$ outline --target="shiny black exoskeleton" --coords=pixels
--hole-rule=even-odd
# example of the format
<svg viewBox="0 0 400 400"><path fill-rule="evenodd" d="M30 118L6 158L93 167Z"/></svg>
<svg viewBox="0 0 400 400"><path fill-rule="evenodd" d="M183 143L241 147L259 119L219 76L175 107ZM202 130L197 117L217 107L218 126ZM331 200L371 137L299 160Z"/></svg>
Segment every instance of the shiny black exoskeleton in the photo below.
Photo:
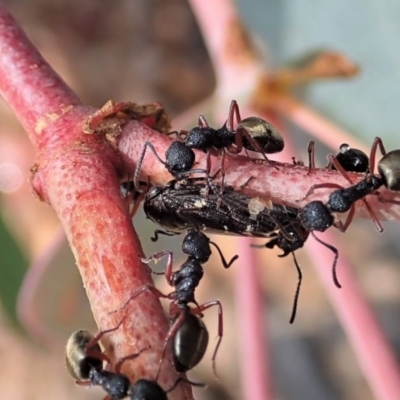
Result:
<svg viewBox="0 0 400 400"><path fill-rule="evenodd" d="M350 147L349 145L344 143L340 147L338 152L335 157L336 159L346 172L352 172L365 173L369 172L369 157L362 151L358 149ZM333 164L331 169L337 169Z"/></svg>
<svg viewBox="0 0 400 400"><path fill-rule="evenodd" d="M141 168L147 149L150 149L157 158L175 178L180 179L188 176L193 173L202 173L208 176L210 168L210 155L212 150L224 150L223 157L221 164L222 174L222 186L224 181L225 171L224 161L225 153L225 149L229 148L231 152L238 153L244 148L262 154L267 161L266 153L275 153L281 151L284 146L284 140L278 131L269 122L257 117L249 117L242 120L241 119L237 102L233 100L230 107L228 119L226 123L219 129L215 129L210 127L204 116L200 116L198 120L198 126L189 131L171 132L171 133L177 133L179 138L184 141L173 141L165 153L165 161L160 158L151 142L145 142L145 144L137 166L134 178L135 186L137 189L139 180ZM206 169L193 169L195 161L195 154L192 149L199 149L208 154ZM235 118L237 125L236 129L233 128Z"/></svg>
<svg viewBox="0 0 400 400"><path fill-rule="evenodd" d="M365 178L359 182L349 187L336 189L330 195L328 200L325 204L320 201L313 201L307 204L300 212L299 218L303 226L310 231L314 230L323 232L334 224L343 231L346 230L354 213L354 203L359 200L363 199L383 186L390 190L396 191L400 191L400 150L395 150L384 155L378 164L378 171L380 175L367 174ZM344 224L336 223L333 213L343 213L350 210L352 213ZM317 187L326 187L326 185L320 185Z"/></svg>
<svg viewBox="0 0 400 400"><path fill-rule="evenodd" d="M120 367L125 360L135 358L139 356L141 352L127 357L119 362L116 368L116 372L107 371L103 369L103 360L109 361L107 356L103 354L98 343L102 336L119 328L120 323L117 327L100 333L96 337L86 330L80 330L73 333L67 342L66 351L66 363L67 369L71 376L76 379L79 384L84 385L84 384L101 386L108 395L111 400L119 400L127 397L131 400L167 400L166 392L154 381L144 379L138 380L135 384L131 385L129 379L126 375L119 372Z"/></svg>
<svg viewBox="0 0 400 400"><path fill-rule="evenodd" d="M120 324L116 328L101 332L96 337L86 330L80 330L73 333L67 342L66 351L66 363L67 369L71 376L81 385L92 385L101 386L108 395L109 400L120 400L127 397L131 400L168 400L167 395L170 392L182 381L189 383L196 386L204 386L201 384L190 382L183 378L179 378L170 389L164 390L155 380L141 379L137 380L134 384L131 384L129 379L126 375L119 372L122 365L126 360L133 359L139 356L141 352L126 357L118 362L114 372L103 369L103 361L109 362L108 357L102 353L98 343L103 335L117 329Z"/></svg>
<svg viewBox="0 0 400 400"><path fill-rule="evenodd" d="M208 188L207 180L200 178L190 178L182 180L172 180L164 186L153 186L147 193L144 204L144 210L148 218L162 227L168 232L180 233L192 226L211 233L260 237L270 237L279 229L284 229L284 223L295 223L299 209L270 202L264 206L260 201L261 211L252 213L251 206L251 198L235 191L230 187L225 187L222 193L215 185L210 188L206 197L205 193ZM222 203L218 204L222 197Z"/></svg>
<svg viewBox="0 0 400 400"><path fill-rule="evenodd" d="M184 141L187 147L198 149L204 152L208 152L212 149L220 150L230 148L235 145L235 149L229 149L237 154L244 148L248 150L268 154L282 151L284 147L284 141L281 135L273 125L266 121L258 117L249 117L242 120L240 116L239 108L236 101L232 100L230 107L227 121L221 128L215 129L210 127L204 116L200 116L198 120L198 126L188 131L180 131L179 136L184 138ZM235 130L233 127L235 120L237 125Z"/></svg>
<svg viewBox="0 0 400 400"><path fill-rule="evenodd" d="M254 201L246 195L236 192L230 187L226 187L222 190L213 185L205 197L206 185L205 178L192 178L179 181L173 180L163 187L157 186L152 187L148 193L144 205L144 209L147 216L169 232L176 233L182 232L194 225L199 230L220 234L239 235L267 238L272 239L264 246L268 248L278 247L283 250L282 258L292 253L299 278L291 321L293 322L296 311L298 296L302 278L300 268L295 257L294 252L303 246L308 237L309 233L301 224L298 218L298 209L277 204L271 202L265 205L259 201ZM166 233L162 231L156 231L156 240L158 233ZM218 207L218 203L222 196L222 202Z"/></svg>
<svg viewBox="0 0 400 400"><path fill-rule="evenodd" d="M203 276L202 264L208 261L211 254L210 243L214 246L219 253L224 267L228 268L238 257L234 257L227 263L218 246L203 233L190 227L182 243L182 250L188 257L179 270L173 272L173 253L169 251L159 252L144 260L147 263L153 260L158 260L163 257L167 256L167 263L165 269L165 274L167 281L176 290L168 295L164 296L157 291L157 295L174 300L170 308L171 326L166 339L166 346L169 340L173 338L173 358L176 370L181 373L193 368L204 356L208 343L208 332L199 315L203 311L213 306L218 306L219 312L219 338L213 358L213 367L215 363L216 354L222 337L222 308L219 301L213 301L199 306L195 299L195 290ZM191 301L198 307L194 310L188 306Z"/></svg>

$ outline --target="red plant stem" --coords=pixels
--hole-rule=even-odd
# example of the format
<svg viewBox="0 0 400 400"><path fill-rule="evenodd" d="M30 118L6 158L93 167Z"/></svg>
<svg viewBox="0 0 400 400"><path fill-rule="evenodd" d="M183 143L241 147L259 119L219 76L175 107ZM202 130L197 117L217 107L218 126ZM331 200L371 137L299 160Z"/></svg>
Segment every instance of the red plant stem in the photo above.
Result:
<svg viewBox="0 0 400 400"><path fill-rule="evenodd" d="M124 364L123 370L133 382L140 377L155 378L168 324L157 297L147 292L136 298L124 312L108 314L123 305L132 292L146 284L152 284L149 268L142 265L139 259L143 254L139 241L133 229L126 205L120 195L117 172L122 166L120 158L101 135L82 134L82 124L94 110L81 104L79 100L44 60L3 6L0 6L0 92L25 127L38 152L38 156L33 183L35 191L54 208L63 225L83 279L95 318L100 330L112 328L126 315L121 328L106 337L105 342L107 353L113 361L147 348L138 358ZM178 376L166 360L159 382L165 388L170 388ZM191 399L191 389L185 385L180 385L169 397L176 399Z"/></svg>
<svg viewBox="0 0 400 400"><path fill-rule="evenodd" d="M226 156L226 183L250 196L267 200L271 199L283 203L297 207L301 207L313 200L319 200L326 201L332 189L320 189L306 198L304 197L312 185L322 183L335 183L347 188L350 184L339 172L319 168L312 170L310 174L308 168L285 163L277 163L278 169L261 159L251 160L244 156ZM169 137L150 130L134 121L126 126L120 137L119 148L127 171L132 177L135 171L136 161L141 155L145 141L152 142L159 156L165 160L165 153L173 139ZM149 176L151 183L164 185L172 178L163 166L149 150L143 161L141 172L141 177L145 182ZM376 196L372 195L367 198L381 220L400 220L400 204L384 203L380 202ZM196 151L196 168L206 168L204 153ZM381 193L385 198L400 201L400 195L382 188ZM220 157L211 157L212 173L216 172L220 166ZM355 212L362 216L366 216L362 202L357 202ZM365 177L363 174L348 173L353 182L357 182ZM246 181L249 176L255 177L243 190L239 188Z"/></svg>

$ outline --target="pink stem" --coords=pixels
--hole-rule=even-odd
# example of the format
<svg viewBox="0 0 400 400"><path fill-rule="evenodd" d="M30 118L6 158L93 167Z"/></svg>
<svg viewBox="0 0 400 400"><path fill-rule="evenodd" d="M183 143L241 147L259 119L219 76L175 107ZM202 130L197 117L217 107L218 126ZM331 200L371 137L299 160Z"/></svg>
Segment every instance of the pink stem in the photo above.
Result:
<svg viewBox="0 0 400 400"><path fill-rule="evenodd" d="M346 288L340 291L333 285L331 271L323 268L317 268L323 277L334 306L350 338L373 390L382 399L398 398L399 390L399 376L393 354L382 333L370 309L357 289L356 282L352 277L350 269L345 267L344 263L340 262L340 275ZM218 12L212 18L206 8L208 6L199 0L192 0L191 4L197 16L212 58L220 84L217 90L224 97L231 83L224 79L224 75L229 76L227 71L235 69L225 52L229 25L228 21L234 13L232 3L227 0L217 1ZM287 96L280 97L274 105L274 109L280 112L297 124L314 135L333 148L337 148L337 143L349 142L349 134L329 123L301 104ZM256 296L250 296L249 289L253 288L252 272L249 277L240 284L240 291L236 295L246 304L247 310L256 308L257 302ZM329 251L319 244L310 252L316 266L326 262ZM265 171L263 176L256 173L256 182L260 182L266 175L270 181L274 181L273 170ZM284 174L287 178L287 182L281 184L292 189L292 184L296 181L291 179L286 167ZM243 85L233 83L237 91L234 96L243 92ZM253 175L253 171L241 169L240 176ZM352 140L351 145L360 149L365 148L362 144ZM252 370L256 372L260 368L260 362L253 364ZM246 356L241 362L252 362L257 360ZM276 193L274 189L269 187L269 195L275 197ZM286 193L282 193L276 199L287 199ZM303 188L307 191L311 185L308 181ZM303 206L300 197L296 201L298 206ZM303 182L307 180L308 175L303 176L299 181ZM375 203L375 210L380 209L381 204ZM250 316L246 322L254 326ZM263 181L261 185L265 189L267 182ZM326 178L325 182L331 182L332 177ZM246 394L252 389L246 386ZM269 388L265 388L264 397L268 392ZM368 342L366 331L373 349ZM289 150L290 155L294 155L293 150ZM257 336L252 332L252 338ZM231 169L238 169L237 165ZM248 74L246 79L251 80ZM346 296L342 295L345 290Z"/></svg>
<svg viewBox="0 0 400 400"><path fill-rule="evenodd" d="M338 144L347 143L353 147L362 150L368 154L370 149L361 141L360 141L343 129L335 125L318 114L310 108L300 102L289 95L276 96L271 103L272 108L279 112L294 123L306 131L310 133L316 138L327 146L337 151L338 149Z"/></svg>
<svg viewBox="0 0 400 400"><path fill-rule="evenodd" d="M372 309L366 300L357 282L357 278L354 274L352 268L341 255L337 265L339 279L342 285L342 289L337 288L333 285L330 264L333 254L329 250L315 241L310 241L307 245L307 250L313 258L313 263L319 275L339 319L355 352L357 358L376 399L383 400L391 400L399 397L400 389L400 371L393 351ZM334 240L333 236L328 232L317 237L336 247L341 245Z"/></svg>
<svg viewBox="0 0 400 400"><path fill-rule="evenodd" d="M127 206L121 197L117 172L122 173L123 167L119 156L103 135L82 133L82 126L94 109L81 105L80 101L44 60L4 7L0 7L0 93L22 122L38 152L37 162L33 171L33 185L37 194L54 208L63 226L75 257L90 301L93 313L100 330L116 327L124 314L128 315L120 329L107 336L104 340L108 355L114 361L148 347L138 358L124 364L123 371L134 381L142 377L155 378L168 326L168 322L157 297L151 293L146 293L136 298L124 312L109 314L124 304L132 292L146 284L152 284L149 268L141 263L142 250L130 218ZM164 362L159 382L164 389L171 387L178 375L169 362ZM191 388L187 385L181 385L168 397L172 399L192 399Z"/></svg>
<svg viewBox="0 0 400 400"><path fill-rule="evenodd" d="M360 289L355 276L349 263L344 256L340 255L337 265L338 277L343 289L338 289L333 282L330 264L334 254L327 248L310 238L305 247L314 266L321 279L343 328L346 332L368 382L377 399L386 400L397 398L400 391L400 372L393 352L378 321ZM322 234L317 233L318 238L339 249L340 245L329 232ZM288 140L285 149L290 155L295 152Z"/></svg>
<svg viewBox="0 0 400 400"><path fill-rule="evenodd" d="M268 341L265 333L267 324L265 317L266 313L263 306L262 291L259 283L260 280L255 252L250 246L251 241L247 238L238 238L236 241L240 247L238 267L236 271L235 281L236 285L235 290L235 294L237 313L237 336L240 342L239 350L240 354L241 384L242 395L238 397L245 399L262 400L268 400L273 398L272 393L272 385L269 364L269 350Z"/></svg>

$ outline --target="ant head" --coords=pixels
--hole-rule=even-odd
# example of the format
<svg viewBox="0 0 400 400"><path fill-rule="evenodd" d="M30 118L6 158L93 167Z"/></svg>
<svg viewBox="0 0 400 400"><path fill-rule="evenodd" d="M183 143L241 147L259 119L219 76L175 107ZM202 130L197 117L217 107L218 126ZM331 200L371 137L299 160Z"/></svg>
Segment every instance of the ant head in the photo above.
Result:
<svg viewBox="0 0 400 400"><path fill-rule="evenodd" d="M196 366L202 359L207 349L209 338L209 333L203 321L199 316L195 315L191 312L181 311L185 312L185 316L174 337L173 348L173 358L175 369L179 372L185 372ZM179 314L175 317L179 319Z"/></svg>
<svg viewBox="0 0 400 400"><path fill-rule="evenodd" d="M195 161L195 155L192 149L185 145L185 143L177 141L174 141L167 150L165 154L166 158L165 164L168 171L173 175L182 172L186 172L190 170L193 166Z"/></svg>
<svg viewBox="0 0 400 400"><path fill-rule="evenodd" d="M309 231L316 230L322 232L332 226L334 222L334 218L331 213L325 205L320 201L312 201L304 206L301 210L299 216L301 222L305 229Z"/></svg>
<svg viewBox="0 0 400 400"><path fill-rule="evenodd" d="M260 118L256 117L249 117L242 120L238 125L237 130L241 129L247 132L253 140L257 142L257 143L265 153L276 153L282 151L284 147L284 140L280 133L273 125L266 121ZM250 142L248 138L244 137L243 143L244 147L250 150L255 151L254 146Z"/></svg>
<svg viewBox="0 0 400 400"><path fill-rule="evenodd" d="M210 241L208 237L204 233L194 230L189 230L187 234L184 238L182 242L182 249L183 253L189 256L193 257L201 263L206 263L211 255Z"/></svg>
<svg viewBox="0 0 400 400"><path fill-rule="evenodd" d="M130 400L168 400L166 392L162 388L157 382L150 380L144 379L140 379L128 389L128 395Z"/></svg>
<svg viewBox="0 0 400 400"><path fill-rule="evenodd" d="M88 380L91 369L102 370L102 358L96 358L96 354L102 355L101 349L98 343L94 343L88 348L89 343L94 340L94 336L90 332L83 330L78 330L71 335L67 343L65 355L66 365L69 374L75 379L79 381Z"/></svg>
<svg viewBox="0 0 400 400"><path fill-rule="evenodd" d="M400 150L395 150L390 152L389 152L379 161L378 166L378 170L384 181L385 187L390 190L396 191L400 191Z"/></svg>
<svg viewBox="0 0 400 400"><path fill-rule="evenodd" d="M358 149L351 148L348 144L345 143L340 146L338 154L336 155L336 159L345 170L349 172L357 172L361 173L369 171L369 158L365 153ZM334 170L336 168L333 166Z"/></svg>
<svg viewBox="0 0 400 400"><path fill-rule="evenodd" d="M289 254L292 253L303 246L308 237L309 233L301 224L292 224L292 227L284 227L284 233L281 231L277 233L275 237L265 244L264 246L271 249L275 247L275 246L281 249L284 252L278 257L285 257Z"/></svg>

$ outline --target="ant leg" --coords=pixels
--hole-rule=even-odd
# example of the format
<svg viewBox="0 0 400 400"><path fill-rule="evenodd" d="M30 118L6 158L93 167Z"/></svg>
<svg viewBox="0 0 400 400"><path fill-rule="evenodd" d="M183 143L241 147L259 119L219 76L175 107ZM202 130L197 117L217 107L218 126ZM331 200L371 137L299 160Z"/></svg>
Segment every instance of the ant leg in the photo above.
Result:
<svg viewBox="0 0 400 400"><path fill-rule="evenodd" d="M103 361L105 361L109 364L111 363L109 358L106 354L97 352L92 350L95 345L99 342L104 335L119 329L126 317L126 315L123 316L123 317L117 325L113 328L108 329L100 332L87 343L86 348L86 355L90 357L94 357Z"/></svg>
<svg viewBox="0 0 400 400"><path fill-rule="evenodd" d="M149 178L146 184L146 190L139 192L136 191L134 185L133 181L129 181L128 183L129 185L127 189L127 194L124 198L123 194L122 196L128 206L129 215L131 219L133 218L137 211L141 202L143 201L149 187L150 187ZM139 185L143 184L139 181ZM132 202L133 206L131 207Z"/></svg>
<svg viewBox="0 0 400 400"><path fill-rule="evenodd" d="M144 351L149 349L151 347L147 347L141 350L137 353L126 356L119 360L115 365L114 369L116 373L120 373L123 363L129 360L132 360L136 358Z"/></svg>
<svg viewBox="0 0 400 400"><path fill-rule="evenodd" d="M378 218L366 199L367 198L362 198L361 200L364 204L371 217L371 218L375 225L378 232L383 232L383 228ZM354 184L347 173L343 168L337 161L335 157L331 155L328 158L339 172L352 184ZM373 147L375 146L374 150L371 150L371 157L375 158L376 148L379 144L381 151L386 153L380 138L376 138L374 141ZM371 174L373 170L371 166L371 159L370 162Z"/></svg>
<svg viewBox="0 0 400 400"><path fill-rule="evenodd" d="M171 392L176 388L179 383L184 382L196 387L205 387L206 385L202 383L194 382L187 379L188 378L179 377L172 386L172 387L167 390L165 390L166 393L170 393Z"/></svg>
<svg viewBox="0 0 400 400"><path fill-rule="evenodd" d="M336 267L339 254L337 249L333 246L323 241L317 237L314 233L315 232L311 232L315 240L329 249L334 253L334 260L332 266L332 271L333 279L334 283L337 288L341 288L342 287L338 280L337 275Z"/></svg>
<svg viewBox="0 0 400 400"><path fill-rule="evenodd" d="M242 190L245 189L252 180L256 178L254 176L250 176L243 184L238 187Z"/></svg>
<svg viewBox="0 0 400 400"><path fill-rule="evenodd" d="M226 157L226 153L225 149L223 149L221 159L221 192L223 192L225 185L225 180L226 170L225 165Z"/></svg>
<svg viewBox="0 0 400 400"><path fill-rule="evenodd" d="M315 143L314 141L310 141L308 145L308 150L307 148L309 159L309 166L307 175L309 175L311 173L312 169L315 169Z"/></svg>
<svg viewBox="0 0 400 400"><path fill-rule="evenodd" d="M152 242L154 242L158 241L159 237L159 235L172 236L178 235L179 233L172 232L168 232L161 230L155 230L154 232L154 236L150 238Z"/></svg>
<svg viewBox="0 0 400 400"><path fill-rule="evenodd" d="M222 264L225 269L229 268L233 263L235 261L240 257L237 255L235 255L228 263L222 253L222 252L217 244L211 241L209 243L213 245L217 250L220 256Z"/></svg>
<svg viewBox="0 0 400 400"><path fill-rule="evenodd" d="M180 327L183 323L185 316L186 312L191 312L186 309L182 309L179 313L179 315L174 321L170 327L166 336L164 340L164 344L162 354L159 363L159 365L155 380L157 381L161 370L161 367L165 357L168 344L170 340L177 332Z"/></svg>
<svg viewBox="0 0 400 400"><path fill-rule="evenodd" d="M223 311L222 306L219 300L214 300L201 305L200 305L196 311L196 313L201 313L211 307L216 306L218 307L218 339L212 358L212 364L213 372L216 377L218 377L216 370L216 357L223 335Z"/></svg>
<svg viewBox="0 0 400 400"><path fill-rule="evenodd" d="M237 152L239 153L242 151L243 147L243 137L245 137L251 145L252 145L256 152L260 153L265 160L270 165L276 169L279 170L279 169L275 164L273 161L269 160L264 151L258 143L252 137L247 131L247 130L242 127L238 127L235 134L235 144L237 148Z"/></svg>
<svg viewBox="0 0 400 400"><path fill-rule="evenodd" d="M377 196L378 200L379 201L383 203L387 203L391 204L400 205L400 201L396 200L389 199L385 198L382 194L378 194Z"/></svg>
<svg viewBox="0 0 400 400"><path fill-rule="evenodd" d="M321 184L317 184L310 187L310 188L302 200L304 200L312 194L313 194L315 190L324 188L331 189L343 189L343 187L337 184L333 183L323 183Z"/></svg>
<svg viewBox="0 0 400 400"><path fill-rule="evenodd" d="M206 119L203 115L200 115L198 118L198 127L203 128L209 128L209 125Z"/></svg>
<svg viewBox="0 0 400 400"><path fill-rule="evenodd" d="M350 209L348 214L344 223L343 223L340 221L334 223L334 226L340 230L341 232L345 232L352 221L355 213L355 209L354 204Z"/></svg>
<svg viewBox="0 0 400 400"><path fill-rule="evenodd" d="M228 116L227 124L227 128L229 131L233 131L234 121L235 116L236 118L236 122L237 126L241 121L241 118L238 104L237 104L236 100L232 100L230 106Z"/></svg>
<svg viewBox="0 0 400 400"><path fill-rule="evenodd" d="M173 256L173 252L166 250L154 254L148 258L142 259L140 260L144 263L147 264L153 261L156 263L162 258L166 256L167 260L164 273L167 281L170 286L173 286L172 281Z"/></svg>
<svg viewBox="0 0 400 400"><path fill-rule="evenodd" d="M178 131L173 131L165 134L168 136L175 134L176 135L176 139L180 141L184 140L188 134L190 132L186 130L182 130Z"/></svg>
<svg viewBox="0 0 400 400"><path fill-rule="evenodd" d="M376 136L371 147L370 158L370 169L372 174L374 172L375 164L375 159L378 146L383 156L386 155L386 151L382 141L381 138L377 137Z"/></svg>
<svg viewBox="0 0 400 400"><path fill-rule="evenodd" d="M166 165L166 164L160 157L157 153L152 143L148 141L146 141L144 145L143 149L135 170L133 182L134 182L134 186L138 192L142 193L142 192L140 188L139 178L142 164L146 153L147 148L151 148L150 149L159 161L160 162L164 165Z"/></svg>
<svg viewBox="0 0 400 400"><path fill-rule="evenodd" d="M170 299L173 294L173 293L166 295L161 292L156 288L150 284L146 284L134 292L124 304L119 308L115 310L108 313L109 314L113 314L117 312L119 312L125 309L130 302L135 298L146 291L150 291L157 296L157 297L162 298Z"/></svg>
<svg viewBox="0 0 400 400"><path fill-rule="evenodd" d="M298 302L302 280L302 272L300 267L295 256L295 252L291 252L293 257L294 262L298 273L298 281L295 293L291 316L289 321L291 325L294 322L297 311L298 306Z"/></svg>

